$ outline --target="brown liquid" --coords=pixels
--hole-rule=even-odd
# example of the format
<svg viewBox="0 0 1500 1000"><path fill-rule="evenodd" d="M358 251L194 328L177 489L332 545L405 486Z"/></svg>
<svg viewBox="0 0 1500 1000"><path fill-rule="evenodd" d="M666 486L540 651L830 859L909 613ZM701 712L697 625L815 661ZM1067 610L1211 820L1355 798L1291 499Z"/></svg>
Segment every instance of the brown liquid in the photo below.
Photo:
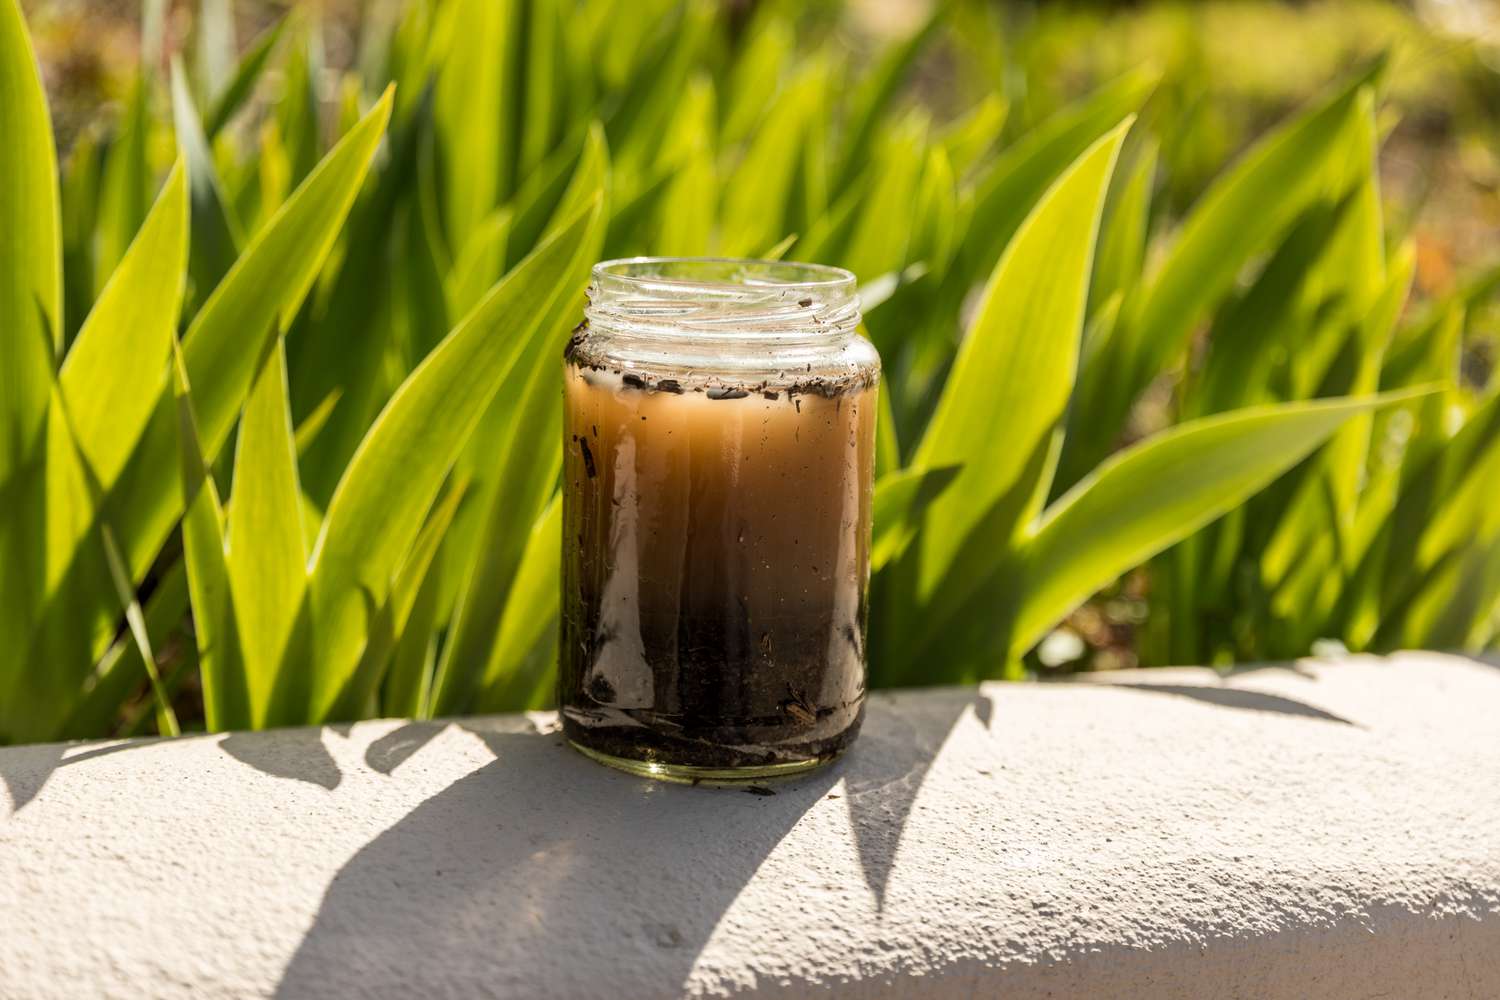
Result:
<svg viewBox="0 0 1500 1000"><path fill-rule="evenodd" d="M582 746L630 760L699 768L746 768L832 758L852 740L862 716L865 687L864 653L876 390L863 382L717 387L642 377L574 360L566 368L563 604L559 686L565 733Z"/></svg>

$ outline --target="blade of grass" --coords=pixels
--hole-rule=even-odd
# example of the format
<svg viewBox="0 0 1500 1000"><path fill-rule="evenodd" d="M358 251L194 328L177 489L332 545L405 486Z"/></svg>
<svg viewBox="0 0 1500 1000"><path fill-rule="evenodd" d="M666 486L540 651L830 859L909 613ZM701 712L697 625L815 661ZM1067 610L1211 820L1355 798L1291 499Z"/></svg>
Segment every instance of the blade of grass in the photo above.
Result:
<svg viewBox="0 0 1500 1000"><path fill-rule="evenodd" d="M186 509L182 522L183 560L197 646L207 728L211 731L250 727L254 723L233 607L225 542L225 519L217 491L200 446L187 371L180 347L174 339L173 366L173 388L176 411L180 466Z"/></svg>
<svg viewBox="0 0 1500 1000"><path fill-rule="evenodd" d="M180 62L174 59L171 76L173 115L178 148L186 163L190 180L192 236L189 268L198 301L205 300L238 258L241 238L225 202L210 150L200 125Z"/></svg>
<svg viewBox="0 0 1500 1000"><path fill-rule="evenodd" d="M936 468L899 470L883 476L876 483L873 504L873 537L870 560L871 573L879 572L885 565L901 555L916 534L922 516L927 508L957 477L961 466L942 466Z"/></svg>
<svg viewBox="0 0 1500 1000"><path fill-rule="evenodd" d="M984 537L1003 548L1026 523L1048 488L1048 463L1071 392L1080 346L1084 306L1102 202L1118 151L1132 120L1127 120L1093 144L1054 184L1020 228L994 272L913 461L918 470L962 464L956 486L930 505L920 541L921 567L919 592L924 599L938 590L964 589L948 575L961 549L974 543L973 532L991 520L998 507L1006 510Z"/></svg>
<svg viewBox="0 0 1500 1000"><path fill-rule="evenodd" d="M316 278L356 195L388 119L391 97L389 91L353 132L343 139L280 210L275 220L257 235L196 316L182 343L205 458L212 462L227 437L272 335L294 317ZM139 577L154 556L181 509L180 481L169 472L178 465L176 405L170 396L162 396L134 454L111 491L112 516L134 574Z"/></svg>
<svg viewBox="0 0 1500 1000"><path fill-rule="evenodd" d="M151 179L147 147L151 125L149 106L151 83L149 76L141 75L135 79L126 105L125 116L105 157L102 177L95 277L97 292L113 273L146 216L150 199Z"/></svg>
<svg viewBox="0 0 1500 1000"><path fill-rule="evenodd" d="M1233 508L1328 439L1354 415L1404 399L1400 393L1381 396L1257 407L1186 423L1113 456L1049 508L1026 547L1026 573L1012 637L1012 649L1018 653L1029 648L1082 601L1126 571Z"/></svg>
<svg viewBox="0 0 1500 1000"><path fill-rule="evenodd" d="M435 112L436 129L442 146L444 220L448 243L455 255L461 254L476 226L504 201L512 186L516 124L508 95L515 68L518 9L512 0L456 0L452 6L453 30L437 81Z"/></svg>
<svg viewBox="0 0 1500 1000"><path fill-rule="evenodd" d="M561 569L561 500L555 494L537 518L528 535L510 596L486 657L478 686L477 709L484 712L517 711L530 707L530 697L541 681L536 672L525 667L555 667L555 658L539 662L527 655L550 634L556 632L560 601L560 590L557 584Z"/></svg>
<svg viewBox="0 0 1500 1000"><path fill-rule="evenodd" d="M48 405L50 378L49 342L52 356L60 352L63 327L59 197L54 139L40 75L18 0L0 0L0 135L7 136L7 153L0 157L0 484L11 474L27 444L35 440ZM0 629L0 635L15 635L13 631Z"/></svg>
<svg viewBox="0 0 1500 1000"><path fill-rule="evenodd" d="M215 100L204 122L204 131L207 141L211 143L247 102L268 65L272 56L290 20L284 16L261 35L242 58L232 78Z"/></svg>
<svg viewBox="0 0 1500 1000"><path fill-rule="evenodd" d="M355 667L369 622L388 592L392 570L409 548L440 485L501 382L539 329L541 317L564 289L563 284L599 218L598 200L582 209L565 228L517 266L406 380L367 434L333 496L311 559L311 598L317 627L314 719L327 712ZM493 333L502 321L513 327L498 347Z"/></svg>
<svg viewBox="0 0 1500 1000"><path fill-rule="evenodd" d="M301 495L289 405L284 351L279 337L272 342L247 396L237 436L227 530L227 570L230 595L239 636L253 728L306 718L306 694L297 675L305 674L299 644L307 637L296 635L307 585L307 547L302 528Z"/></svg>

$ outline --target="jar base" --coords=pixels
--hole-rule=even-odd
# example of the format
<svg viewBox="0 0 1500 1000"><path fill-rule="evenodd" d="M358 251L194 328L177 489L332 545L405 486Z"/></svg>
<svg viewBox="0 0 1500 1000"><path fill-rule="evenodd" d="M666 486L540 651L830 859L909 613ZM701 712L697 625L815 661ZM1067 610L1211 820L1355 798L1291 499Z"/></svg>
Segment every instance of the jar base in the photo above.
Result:
<svg viewBox="0 0 1500 1000"><path fill-rule="evenodd" d="M741 767L711 767L663 762L622 757L592 748L569 737L568 744L585 756L599 763L636 776L683 784L735 785L764 780L800 776L831 763L843 754L841 750L805 760L749 765Z"/></svg>

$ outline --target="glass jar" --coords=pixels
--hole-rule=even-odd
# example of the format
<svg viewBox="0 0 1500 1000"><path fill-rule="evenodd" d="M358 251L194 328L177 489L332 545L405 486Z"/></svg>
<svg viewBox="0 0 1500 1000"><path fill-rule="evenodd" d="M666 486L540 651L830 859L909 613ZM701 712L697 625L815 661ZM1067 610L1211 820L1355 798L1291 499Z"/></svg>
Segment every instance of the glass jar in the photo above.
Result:
<svg viewBox="0 0 1500 1000"><path fill-rule="evenodd" d="M865 647L879 358L861 334L854 275L827 266L756 260L641 258L595 265L586 317L565 349L565 443L559 703L565 735L585 755L635 773L682 780L737 780L796 773L830 761L850 745L862 720L866 683Z"/></svg>

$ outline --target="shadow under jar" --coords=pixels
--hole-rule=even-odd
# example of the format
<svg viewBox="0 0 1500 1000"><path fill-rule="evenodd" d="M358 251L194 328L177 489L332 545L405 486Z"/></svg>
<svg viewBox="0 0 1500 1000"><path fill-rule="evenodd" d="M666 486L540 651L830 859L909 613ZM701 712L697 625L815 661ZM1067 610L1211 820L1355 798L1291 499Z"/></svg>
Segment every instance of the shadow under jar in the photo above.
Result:
<svg viewBox="0 0 1500 1000"><path fill-rule="evenodd" d="M831 760L851 744L862 719L866 685L865 644L879 358L860 333L854 275L832 267L773 261L645 258L596 264L585 319L565 350L565 444L559 701L566 738L586 755L634 773L681 780L753 779L800 772Z"/></svg>

